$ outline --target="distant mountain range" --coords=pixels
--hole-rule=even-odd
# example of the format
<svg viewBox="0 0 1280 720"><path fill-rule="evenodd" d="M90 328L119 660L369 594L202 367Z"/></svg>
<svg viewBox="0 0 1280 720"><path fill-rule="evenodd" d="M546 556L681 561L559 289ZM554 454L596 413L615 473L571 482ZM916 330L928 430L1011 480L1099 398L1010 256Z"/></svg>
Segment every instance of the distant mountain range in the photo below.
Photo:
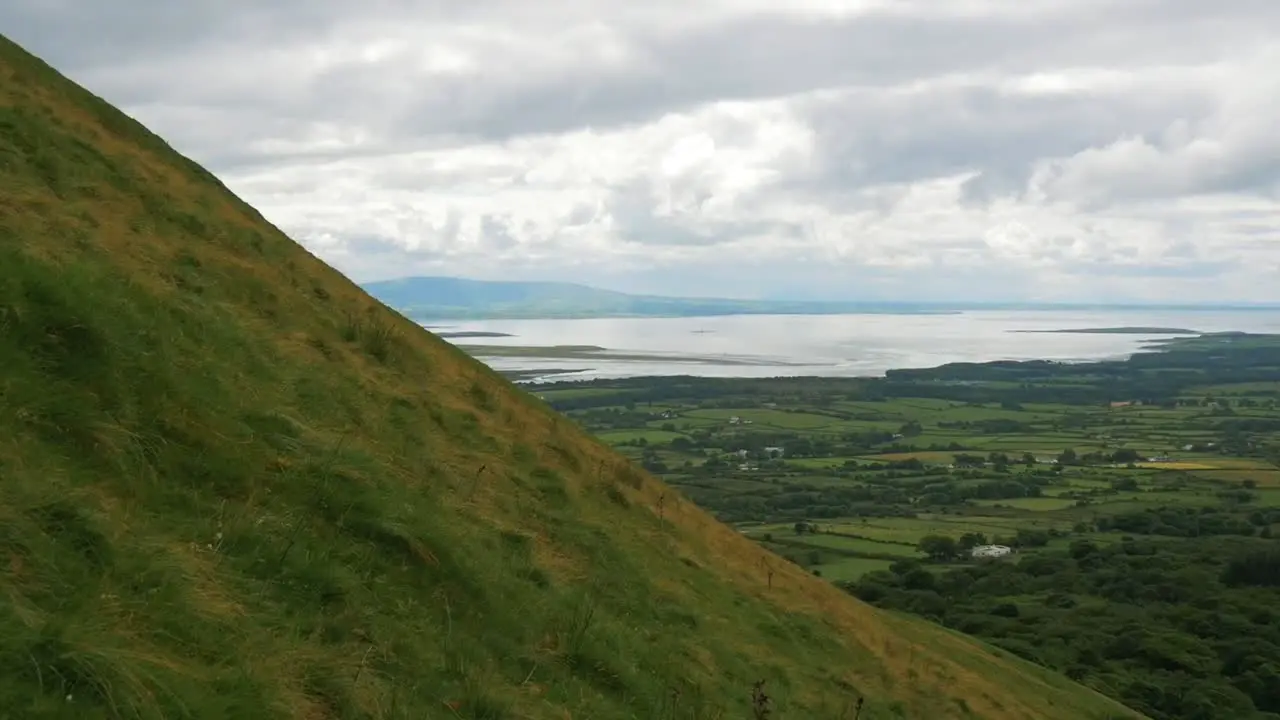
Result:
<svg viewBox="0 0 1280 720"><path fill-rule="evenodd" d="M801 301L671 297L622 293L571 283L542 282L487 281L448 277L411 277L363 284L363 288L384 303L417 320L572 318L603 317L678 317L747 314L833 314L848 313L927 314L952 313L954 309L926 303Z"/></svg>
<svg viewBox="0 0 1280 720"><path fill-rule="evenodd" d="M954 314L969 310L1174 310L1178 311L1243 310L1278 311L1280 306L1237 304L1206 305L1139 303L944 302L759 300L662 296L617 292L574 283L507 281L490 281L440 276L421 276L365 283L361 286L367 292L414 320L551 319L620 317L684 317L759 314L827 315L834 314Z"/></svg>

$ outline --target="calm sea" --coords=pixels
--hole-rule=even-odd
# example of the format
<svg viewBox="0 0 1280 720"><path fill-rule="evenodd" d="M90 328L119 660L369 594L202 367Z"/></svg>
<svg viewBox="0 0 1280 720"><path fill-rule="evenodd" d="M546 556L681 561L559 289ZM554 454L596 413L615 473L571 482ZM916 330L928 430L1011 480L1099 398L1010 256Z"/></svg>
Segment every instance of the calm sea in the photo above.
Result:
<svg viewBox="0 0 1280 720"><path fill-rule="evenodd" d="M1123 358L1164 335L1035 333L1015 331L1113 327L1182 328L1206 332L1225 331L1280 332L1280 310L1161 311L1157 310L1071 311L1003 310L931 315L760 315L711 317L548 320L501 320L425 323L437 332L475 331L509 333L510 337L452 338L457 344L527 346L586 345L606 348L594 358L479 357L498 370L574 370L574 374L549 376L558 379L576 379L664 375L763 377L810 375L833 376L881 375L888 369L935 366L947 362L1040 359L1072 361Z"/></svg>

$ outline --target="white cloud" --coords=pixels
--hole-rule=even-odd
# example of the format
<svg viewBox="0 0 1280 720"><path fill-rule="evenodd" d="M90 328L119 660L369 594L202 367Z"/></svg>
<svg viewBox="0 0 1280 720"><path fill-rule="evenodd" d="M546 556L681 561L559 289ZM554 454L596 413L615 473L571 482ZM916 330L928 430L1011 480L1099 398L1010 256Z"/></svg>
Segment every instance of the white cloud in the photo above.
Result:
<svg viewBox="0 0 1280 720"><path fill-rule="evenodd" d="M1173 117L1144 135L1123 135L1106 144L1082 149L1069 157L1041 160L1031 183L1048 194L1071 198L1094 206L1140 197L1174 197L1222 191L1253 191L1275 195L1280 186L1280 134L1275 133L1276 118L1280 116L1280 78L1273 69L1280 66L1280 43L1253 56L1246 55L1235 62L1222 62L1202 74L1212 109L1200 118Z"/></svg>
<svg viewBox="0 0 1280 720"><path fill-rule="evenodd" d="M1041 2L886 0L718 0L617 3L592 0L442 2L377 0L362 6L323 0L262 3L192 0L178 12L159 0L125 0L100 8L19 0L0 8L0 26L15 29L16 39L155 128L323 257L359 280L417 272L585 280L632 290L709 294L943 298L1280 300L1280 137L1273 128L1280 113L1280 5L1270 0L1045 0Z"/></svg>

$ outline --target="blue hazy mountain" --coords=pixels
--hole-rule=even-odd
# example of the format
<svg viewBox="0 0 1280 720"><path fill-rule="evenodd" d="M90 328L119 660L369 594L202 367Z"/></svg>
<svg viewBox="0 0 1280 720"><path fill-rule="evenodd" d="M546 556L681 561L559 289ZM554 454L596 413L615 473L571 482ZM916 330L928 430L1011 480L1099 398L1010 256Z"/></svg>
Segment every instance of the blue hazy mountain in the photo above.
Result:
<svg viewBox="0 0 1280 720"><path fill-rule="evenodd" d="M554 282L492 281L431 276L406 278L366 283L362 288L383 302L415 320L570 318L603 317L669 317L747 314L827 314L850 313L926 314L955 312L953 308L923 303L761 300L679 297L631 294L601 289L579 284Z"/></svg>
<svg viewBox="0 0 1280 720"><path fill-rule="evenodd" d="M1214 311L1278 311L1280 307L1274 304L1207 304L1004 302L911 302L879 300L841 301L768 299L756 300L665 296L617 292L574 283L517 281L490 281L440 276L421 276L365 283L362 287L373 296L415 320L511 319L619 317L681 317L756 314L783 314L814 315L854 313L871 314L952 314L970 310L1066 310L1089 311L1117 310ZM1170 333L1178 328L1094 328L1087 331L1109 333L1165 331Z"/></svg>

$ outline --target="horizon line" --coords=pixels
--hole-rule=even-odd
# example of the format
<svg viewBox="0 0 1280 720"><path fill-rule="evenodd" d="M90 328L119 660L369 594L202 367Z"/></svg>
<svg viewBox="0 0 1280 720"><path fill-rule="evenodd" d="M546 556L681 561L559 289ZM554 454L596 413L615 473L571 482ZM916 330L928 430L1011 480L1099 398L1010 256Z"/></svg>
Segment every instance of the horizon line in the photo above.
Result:
<svg viewBox="0 0 1280 720"><path fill-rule="evenodd" d="M585 283L556 280L494 280L452 275L410 275L356 283L363 288L371 285L419 279L457 280L480 283L535 284L566 285L625 295L696 301L723 301L764 303L875 305L894 305L945 308L1008 306L1117 309L1130 308L1193 310L1280 310L1280 300L1265 301L1179 302L1151 300L1126 300L1104 301L1009 299L993 300L960 299L938 300L874 299L867 298L855 299L806 299L777 297L755 298L716 296L696 296L615 290Z"/></svg>

